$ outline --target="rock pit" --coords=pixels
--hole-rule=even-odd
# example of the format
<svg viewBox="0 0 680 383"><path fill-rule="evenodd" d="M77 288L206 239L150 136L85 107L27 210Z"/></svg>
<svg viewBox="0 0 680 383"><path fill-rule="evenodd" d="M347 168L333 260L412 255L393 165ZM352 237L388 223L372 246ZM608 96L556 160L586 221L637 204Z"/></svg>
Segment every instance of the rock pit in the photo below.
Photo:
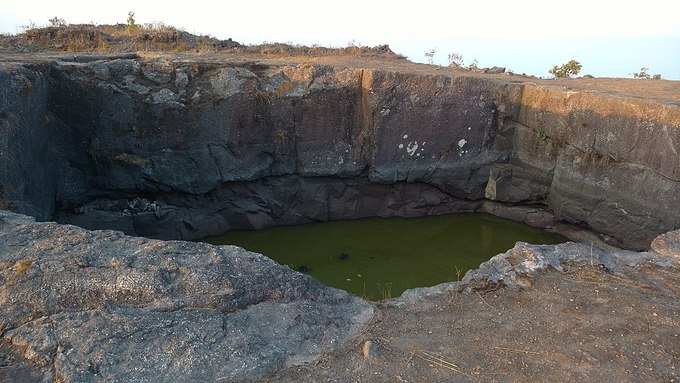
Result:
<svg viewBox="0 0 680 383"><path fill-rule="evenodd" d="M115 229L134 235L163 239L197 239L231 230L375 216L420 216L465 211L486 211L545 228L566 222L592 231L611 244L637 250L647 249L655 236L680 226L680 216L671 206L680 206L680 108L672 97L660 100L585 89L571 89L509 76L424 72L415 64L390 70L388 65L325 63L225 58L221 60L179 55L174 57L68 59L60 57L28 63L15 59L0 63L0 83L4 90L0 104L0 159L0 205L12 211L95 229Z"/></svg>
<svg viewBox="0 0 680 383"><path fill-rule="evenodd" d="M545 269L562 269L562 263L591 264L614 274L627 267L677 268L677 232L655 239L650 252L611 250L611 246L646 251L656 236L680 227L680 116L678 85L662 80L643 92L621 90L607 80L576 80L568 84L502 75L481 75L394 61L178 55L104 57L13 54L0 59L0 279L0 378L31 381L235 381L259 379L301 365L344 347L387 311L239 248L169 240L194 240L232 230L376 216L417 216L474 211L488 212L593 242L534 248L523 244L469 273L461 283L408 292L389 306L429 308L428 297L500 286L528 288L534 274Z"/></svg>

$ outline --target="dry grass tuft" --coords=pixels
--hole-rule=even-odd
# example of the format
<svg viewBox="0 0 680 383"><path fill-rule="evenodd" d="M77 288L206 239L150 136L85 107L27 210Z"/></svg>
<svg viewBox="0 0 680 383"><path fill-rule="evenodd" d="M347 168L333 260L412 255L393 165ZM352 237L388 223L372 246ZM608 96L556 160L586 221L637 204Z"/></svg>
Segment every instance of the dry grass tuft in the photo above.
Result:
<svg viewBox="0 0 680 383"><path fill-rule="evenodd" d="M14 270L17 275L22 275L32 266L33 262L32 260L28 260L24 259L24 260L17 261L14 266Z"/></svg>
<svg viewBox="0 0 680 383"><path fill-rule="evenodd" d="M130 26L124 24L108 25L78 24L30 28L13 38L7 37L0 41L9 44L32 50L57 50L77 52L107 52L150 51L187 51L192 50L205 51L237 47L241 45L231 40L220 40L207 36L197 36L173 27L162 24L150 24Z"/></svg>
<svg viewBox="0 0 680 383"><path fill-rule="evenodd" d="M440 354L431 351L419 350L413 351L413 356L426 362L433 366L441 367L462 375L468 376L470 375L461 370L459 366L452 362L448 360Z"/></svg>

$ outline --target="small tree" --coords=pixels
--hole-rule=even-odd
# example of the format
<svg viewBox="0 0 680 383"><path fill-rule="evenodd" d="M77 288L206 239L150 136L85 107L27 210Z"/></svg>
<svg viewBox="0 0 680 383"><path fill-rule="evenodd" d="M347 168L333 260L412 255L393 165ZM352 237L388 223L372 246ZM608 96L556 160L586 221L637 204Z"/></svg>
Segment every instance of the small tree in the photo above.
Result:
<svg viewBox="0 0 680 383"><path fill-rule="evenodd" d="M137 27L135 16L135 14L133 11L129 11L128 14L127 21L126 19L127 25L127 31L128 35L131 35L132 33Z"/></svg>
<svg viewBox="0 0 680 383"><path fill-rule="evenodd" d="M56 16L48 20L50 24L51 27L62 27L66 26L66 21L62 18Z"/></svg>
<svg viewBox="0 0 680 383"><path fill-rule="evenodd" d="M425 57L427 58L428 64L433 65L434 61L434 55L435 55L437 50L436 48L432 48L424 53Z"/></svg>
<svg viewBox="0 0 680 383"><path fill-rule="evenodd" d="M21 30L26 31L32 30L38 28L38 26L34 21L30 20L29 21L27 25L25 25L21 26Z"/></svg>
<svg viewBox="0 0 680 383"><path fill-rule="evenodd" d="M451 67L462 67L464 63L463 56L460 54L456 52L451 52L453 53L449 53L448 58L450 68Z"/></svg>
<svg viewBox="0 0 680 383"><path fill-rule="evenodd" d="M128 13L127 22L128 28L132 28L136 27L136 23L135 14L133 11L129 11Z"/></svg>
<svg viewBox="0 0 680 383"><path fill-rule="evenodd" d="M632 76L637 79L651 79L651 77L648 72L649 68L647 67L642 67L639 72L635 73L632 73Z"/></svg>
<svg viewBox="0 0 680 383"><path fill-rule="evenodd" d="M566 63L560 66L555 66L548 72L557 78L568 78L576 75L582 70L582 65L577 61L572 59Z"/></svg>
<svg viewBox="0 0 680 383"><path fill-rule="evenodd" d="M468 69L474 71L479 69L478 59L473 59L471 63L468 65Z"/></svg>

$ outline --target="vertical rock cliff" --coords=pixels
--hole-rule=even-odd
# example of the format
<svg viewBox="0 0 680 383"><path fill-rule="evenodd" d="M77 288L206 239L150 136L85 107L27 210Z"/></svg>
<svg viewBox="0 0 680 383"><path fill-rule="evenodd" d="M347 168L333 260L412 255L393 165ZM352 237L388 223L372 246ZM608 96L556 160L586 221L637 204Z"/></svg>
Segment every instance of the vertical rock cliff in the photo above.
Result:
<svg viewBox="0 0 680 383"><path fill-rule="evenodd" d="M680 226L680 216L671 208L680 202L680 111L675 104L580 89L570 89L513 78L303 63L281 63L248 61L228 62L188 59L141 59L119 58L82 62L59 60L38 65L3 64L0 79L6 86L0 118L3 136L2 204L8 208L43 218L53 218L91 228L112 228L150 237L191 239L237 229L371 216L416 216L482 209L499 214L499 208L525 206L545 210L546 222L566 221L595 230L616 244L645 249L654 235Z"/></svg>

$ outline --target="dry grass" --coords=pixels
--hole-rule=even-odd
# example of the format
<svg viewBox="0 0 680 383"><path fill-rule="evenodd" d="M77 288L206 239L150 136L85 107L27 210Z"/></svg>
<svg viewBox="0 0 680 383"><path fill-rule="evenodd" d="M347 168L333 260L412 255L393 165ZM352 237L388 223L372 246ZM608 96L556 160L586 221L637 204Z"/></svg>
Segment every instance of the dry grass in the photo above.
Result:
<svg viewBox="0 0 680 383"><path fill-rule="evenodd" d="M14 270L17 275L21 275L23 274L32 266L33 262L32 260L21 260L16 262L14 266Z"/></svg>
<svg viewBox="0 0 680 383"><path fill-rule="evenodd" d="M241 46L238 50L245 53L253 53L263 55L277 57L284 56L380 56L396 58L405 58L392 52L388 45L382 45L374 47L352 46L337 48L314 46L295 45L279 43L263 43L263 44L251 46Z"/></svg>
<svg viewBox="0 0 680 383"><path fill-rule="evenodd" d="M469 375L461 370L459 366L452 362L448 360L442 355L432 351L419 350L415 350L412 355L417 358L422 360L428 363L433 366L441 367L462 375L469 376Z"/></svg>
<svg viewBox="0 0 680 383"><path fill-rule="evenodd" d="M29 27L22 33L15 35L0 36L0 48L4 47L26 51L48 51L53 50L75 52L95 52L106 53L129 52L184 52L188 51L203 52L228 51L249 54L255 54L273 57L300 56L374 56L396 58L404 58L393 53L387 45L373 47L351 46L340 48L334 48L276 43L264 43L259 45L245 46L230 39L221 40L208 36L198 36L168 25L159 23L129 26L125 24L107 25L79 24L57 25L42 27Z"/></svg>
<svg viewBox="0 0 680 383"><path fill-rule="evenodd" d="M34 50L57 50L77 52L112 52L135 51L211 51L226 48L234 48L240 45L232 40L220 40L207 36L197 36L173 27L162 24L150 24L130 26L122 24L110 25L72 24L69 25L29 28L11 40L15 44ZM10 41L9 37L4 41Z"/></svg>

